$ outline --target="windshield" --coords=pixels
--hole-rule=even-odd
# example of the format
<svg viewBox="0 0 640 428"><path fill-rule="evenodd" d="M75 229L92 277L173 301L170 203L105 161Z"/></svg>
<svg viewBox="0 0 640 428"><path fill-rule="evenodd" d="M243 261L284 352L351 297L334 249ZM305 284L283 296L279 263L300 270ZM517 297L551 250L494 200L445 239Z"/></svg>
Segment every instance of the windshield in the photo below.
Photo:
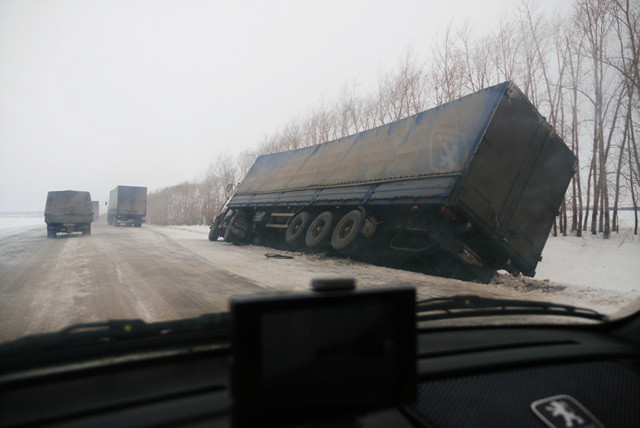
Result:
<svg viewBox="0 0 640 428"><path fill-rule="evenodd" d="M622 0L467 1L431 2L397 1L25 1L0 1L0 343L75 325L113 320L174 321L229 310L230 297L307 290L314 278L354 278L359 287L408 284L416 288L418 301L463 295L579 306L596 321L634 306L640 296L640 142L639 3ZM528 323L577 322L574 317L545 317L528 308ZM474 324L509 322L496 311L474 318Z"/></svg>

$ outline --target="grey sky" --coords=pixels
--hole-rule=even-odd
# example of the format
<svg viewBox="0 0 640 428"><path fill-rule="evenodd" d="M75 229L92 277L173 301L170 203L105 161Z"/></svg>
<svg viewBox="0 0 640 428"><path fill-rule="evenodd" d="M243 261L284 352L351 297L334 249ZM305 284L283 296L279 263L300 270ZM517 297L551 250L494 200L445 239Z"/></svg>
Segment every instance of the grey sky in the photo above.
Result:
<svg viewBox="0 0 640 428"><path fill-rule="evenodd" d="M410 43L421 58L425 57L438 31L442 32L448 23L469 19L477 31L496 25L501 12L509 8L508 0L387 1L269 1L265 2L169 1L0 1L0 211L42 210L48 190L76 189L90 191L94 200L106 200L109 190L119 184L147 186L152 189L188 180L203 172L218 153L255 147L264 135L274 131L295 116L301 116L323 96L331 101L345 82L357 78L363 92L373 85L379 72L390 70ZM542 8L549 8L555 1L542 1Z"/></svg>

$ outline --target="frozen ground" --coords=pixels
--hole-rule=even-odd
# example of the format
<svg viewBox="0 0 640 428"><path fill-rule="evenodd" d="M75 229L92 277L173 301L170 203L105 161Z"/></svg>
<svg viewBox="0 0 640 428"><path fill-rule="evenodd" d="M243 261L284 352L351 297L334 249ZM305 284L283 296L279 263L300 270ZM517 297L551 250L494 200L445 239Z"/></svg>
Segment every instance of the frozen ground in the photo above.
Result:
<svg viewBox="0 0 640 428"><path fill-rule="evenodd" d="M537 267L536 279L549 279L557 283L580 287L584 289L603 289L640 296L640 235L633 235L634 215L632 211L621 211L619 215L620 229L619 233L613 233L610 239L604 240L601 235L593 235L589 232L583 232L583 236L579 238L575 236L561 237L549 237L542 255L544 260Z"/></svg>
<svg viewBox="0 0 640 428"><path fill-rule="evenodd" d="M601 288L614 291L640 293L640 236L632 234L631 229L621 229L620 234L613 233L610 240L604 240L599 236L594 236L587 234L580 238L576 237L550 237L543 253L543 259L537 268L536 279L549 279L558 283L579 286L586 288Z"/></svg>
<svg viewBox="0 0 640 428"><path fill-rule="evenodd" d="M621 228L619 233L613 233L610 240L603 240L601 236L594 236L586 232L583 237L567 236L549 237L543 253L543 259L537 268L535 279L543 281L547 280L559 285L587 290L605 290L613 292L640 296L640 235L633 235L632 230L628 225L633 225L633 213L627 212L631 216L621 216ZM209 230L208 226L169 226L168 228L185 231L206 236Z"/></svg>
<svg viewBox="0 0 640 428"><path fill-rule="evenodd" d="M543 259L537 268L535 280L547 280L560 285L587 290L596 289L640 296L640 236L632 234L633 218L633 211L622 211L619 216L621 225L619 233L613 233L610 240L603 240L600 235L594 236L587 232L582 237L568 236L549 237L543 253ZM11 235L34 228L45 227L42 215L35 217L0 217L0 237ZM170 226L163 228L199 235L205 240L208 233L208 226Z"/></svg>
<svg viewBox="0 0 640 428"><path fill-rule="evenodd" d="M41 218L17 219L0 218L0 342L24 335L56 330L73 323L125 318L140 318L148 322L196 316L201 313L227 310L229 297L263 292L305 290L313 278L352 277L362 286L414 284L419 299L465 294L476 294L481 296L550 301L587 307L610 314L630 305L640 296L638 289L640 250L638 238L623 232L604 242L597 238L550 238L536 278L514 278L509 275L498 275L490 285L468 282L366 264L348 259L317 254L292 253L259 246L236 246L220 241L213 243L207 240L208 226L161 227L147 224L140 228L118 228L97 222L91 236L61 234L58 239L47 239ZM291 258L267 258L266 254L275 252Z"/></svg>
<svg viewBox="0 0 640 428"><path fill-rule="evenodd" d="M624 304L640 298L640 236L634 236L625 217L619 234L613 234L611 239L607 240L588 234L581 238L573 237L549 237L543 255L543 260L538 266L535 278L520 277L516 279L507 274L497 276L491 285L498 294L508 293L512 297L547 300L559 303L580 304L607 312L613 312ZM371 277L388 278L391 274L400 282L415 282L421 275L412 272L406 272L354 262L349 260L297 253L288 253L298 259L304 260L303 265L295 263L290 271L283 271L284 276L291 275L292 280L305 282L316 276L332 272L338 277L347 265L352 273L353 269L366 274L362 279L379 283ZM209 230L208 226L169 226L160 228L168 235L189 242L189 236L206 239ZM248 269L246 257L230 249L224 252L230 256L223 261L225 265L246 275ZM256 262L265 252L274 251L264 247L247 246L256 250ZM491 292L485 285L478 285L484 294ZM438 278L436 282L442 282L445 289L449 280ZM322 262L322 267L311 269L312 263ZM256 279L265 274L257 271ZM423 276L433 282L435 277ZM284 268L289 263L280 263Z"/></svg>
<svg viewBox="0 0 640 428"><path fill-rule="evenodd" d="M4 217L0 216L0 237L10 235L31 229L39 227L45 228L44 217L41 215L37 217Z"/></svg>
<svg viewBox="0 0 640 428"><path fill-rule="evenodd" d="M61 234L57 239L47 239L45 229L40 227L0 238L0 342L21 336L58 330L72 324L120 319L138 318L148 322L191 317L204 313L228 310L229 299L234 296L309 289L310 280L317 278L344 277L355 278L360 287L401 284L414 284L419 299L465 294L476 294L485 296L551 300L563 303L577 303L605 312L612 312L625 303L625 299L603 300L600 294L567 295L544 283L529 284L525 287L511 284L480 284L369 265L342 258L332 258L321 255L279 252L292 258L265 258L273 249L257 246L236 246L221 241L214 243L207 241L206 228L171 228L145 225L141 228L109 226L105 224L95 224L91 236Z"/></svg>

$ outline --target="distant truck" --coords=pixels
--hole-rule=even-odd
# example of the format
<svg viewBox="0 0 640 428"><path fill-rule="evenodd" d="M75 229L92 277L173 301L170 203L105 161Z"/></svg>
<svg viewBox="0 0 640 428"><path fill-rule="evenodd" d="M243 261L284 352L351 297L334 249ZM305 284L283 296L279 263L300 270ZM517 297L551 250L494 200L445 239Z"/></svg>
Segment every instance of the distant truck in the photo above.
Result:
<svg viewBox="0 0 640 428"><path fill-rule="evenodd" d="M412 260L442 276L458 276L459 269L478 278L504 268L513 274L533 275L567 188L577 167L577 159L555 131L513 82L505 82L404 119L333 141L295 150L259 156L210 228L209 240L216 240L222 235L225 241L237 244L252 242L304 250L328 249L346 255L385 264L388 259Z"/></svg>
<svg viewBox="0 0 640 428"><path fill-rule="evenodd" d="M91 235L91 223L93 219L92 203L90 193L86 191L79 191L68 190L64 191L50 191L48 194L45 209L45 222L47 225L47 238L56 238L58 232L72 233L81 231L83 235Z"/></svg>
<svg viewBox="0 0 640 428"><path fill-rule="evenodd" d="M136 227L140 227L145 220L147 205L147 187L125 186L120 185L113 189L110 193L108 211L108 224L117 226L124 225L128 225Z"/></svg>
<svg viewBox="0 0 640 428"><path fill-rule="evenodd" d="M93 221L96 222L98 221L99 215L99 201L92 201L93 217Z"/></svg>

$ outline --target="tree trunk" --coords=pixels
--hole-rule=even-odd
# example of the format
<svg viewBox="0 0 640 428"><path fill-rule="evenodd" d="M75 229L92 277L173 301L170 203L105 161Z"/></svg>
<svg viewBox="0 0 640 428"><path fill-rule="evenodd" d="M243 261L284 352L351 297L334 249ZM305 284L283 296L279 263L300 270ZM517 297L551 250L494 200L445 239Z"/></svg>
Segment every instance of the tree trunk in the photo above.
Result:
<svg viewBox="0 0 640 428"><path fill-rule="evenodd" d="M632 163L630 160L629 165L629 177L631 196L634 212L634 235L638 235L638 205L635 193L634 176L634 172ZM629 154L631 151L631 138L627 139L628 150Z"/></svg>
<svg viewBox="0 0 640 428"><path fill-rule="evenodd" d="M563 226L561 231L562 235L566 237L567 235L567 213L566 202L566 198L563 198L562 207L562 211L561 209L563 220Z"/></svg>

